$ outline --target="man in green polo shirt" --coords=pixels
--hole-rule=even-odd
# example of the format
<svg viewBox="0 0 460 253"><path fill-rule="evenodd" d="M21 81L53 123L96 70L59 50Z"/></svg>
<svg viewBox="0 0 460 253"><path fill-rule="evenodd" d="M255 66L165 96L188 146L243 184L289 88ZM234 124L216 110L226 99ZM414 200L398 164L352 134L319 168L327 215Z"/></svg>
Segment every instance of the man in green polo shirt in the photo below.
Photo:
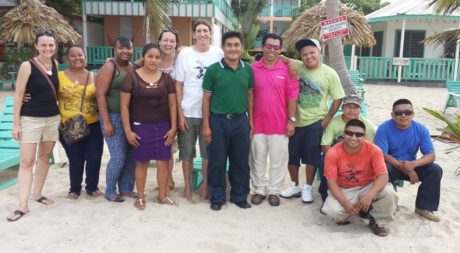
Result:
<svg viewBox="0 0 460 253"><path fill-rule="evenodd" d="M253 88L253 73L250 65L240 60L243 46L240 32L231 31L222 35L222 48L224 52L224 59L208 67L203 82L203 136L208 145L207 149L208 157L208 186L212 210L219 211L226 200L226 168L227 158L230 162L229 173L229 179L231 186L230 201L243 209L252 207L246 200L250 190L249 185L250 178L248 161L250 146L250 138L252 126Z"/></svg>

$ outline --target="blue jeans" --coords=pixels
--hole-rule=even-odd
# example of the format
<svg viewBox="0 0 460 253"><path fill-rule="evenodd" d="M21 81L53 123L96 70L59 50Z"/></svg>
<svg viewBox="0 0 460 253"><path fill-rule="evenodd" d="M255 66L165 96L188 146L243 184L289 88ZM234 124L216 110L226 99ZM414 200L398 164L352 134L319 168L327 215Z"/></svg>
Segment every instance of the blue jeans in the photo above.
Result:
<svg viewBox="0 0 460 253"><path fill-rule="evenodd" d="M85 183L87 193L98 191L99 175L103 150L103 139L99 121L88 125L92 133L86 138L71 145L66 144L61 135L60 137L60 141L65 151L69 161L70 191L75 193L80 194L82 187L83 173L85 169L86 176Z"/></svg>
<svg viewBox="0 0 460 253"><path fill-rule="evenodd" d="M249 165L250 136L250 129L248 117L245 114L236 118L230 119L224 117L211 114L210 119L210 126L212 133L212 142L207 146L208 160L208 186L210 197L210 202L223 204L226 199L226 166L227 156L229 159L229 181L231 185L230 201L236 203L246 201L250 190L249 185L250 180Z"/></svg>
<svg viewBox="0 0 460 253"><path fill-rule="evenodd" d="M114 135L111 137L103 136L108 146L110 157L106 171L106 187L105 196L109 199L114 198L117 194L116 188L118 183L118 188L120 193L128 193L133 191L134 187L134 175L136 163L132 156L131 151L132 149L127 140L122 123L121 115L117 113L109 113L109 117L112 123L114 131ZM101 119L101 129L103 129L103 122Z"/></svg>
<svg viewBox="0 0 460 253"><path fill-rule="evenodd" d="M414 168L421 183L418 188L415 207L421 209L431 211L437 211L439 206L440 198L441 179L443 173L442 169L439 165L435 163L431 163L420 167ZM394 182L396 180L404 180L409 181L409 177L387 163L387 167L389 175L390 182Z"/></svg>

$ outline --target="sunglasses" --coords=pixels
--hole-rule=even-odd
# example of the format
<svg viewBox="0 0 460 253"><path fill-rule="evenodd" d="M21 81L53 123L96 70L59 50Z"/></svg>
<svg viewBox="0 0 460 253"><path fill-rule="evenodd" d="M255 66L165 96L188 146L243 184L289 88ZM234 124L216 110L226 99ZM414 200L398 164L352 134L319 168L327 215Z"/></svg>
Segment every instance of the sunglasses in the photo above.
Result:
<svg viewBox="0 0 460 253"><path fill-rule="evenodd" d="M413 114L413 111L409 110L405 110L403 111L394 111L394 114L397 116L402 116L404 114L405 116L409 116Z"/></svg>
<svg viewBox="0 0 460 253"><path fill-rule="evenodd" d="M54 32L52 30L48 29L38 29L36 33L36 36L40 36L45 35L53 36Z"/></svg>
<svg viewBox="0 0 460 253"><path fill-rule="evenodd" d="M357 138L362 137L366 134L365 133L359 132L355 132L347 130L343 131L345 132L345 134L351 137L353 136L353 135L357 137Z"/></svg>
<svg viewBox="0 0 460 253"><path fill-rule="evenodd" d="M278 45L264 44L264 47L269 50L273 49L275 50L279 50L280 48L280 46Z"/></svg>
<svg viewBox="0 0 460 253"><path fill-rule="evenodd" d="M166 28L163 29L162 32L170 32L177 35L177 31L171 28L166 27Z"/></svg>

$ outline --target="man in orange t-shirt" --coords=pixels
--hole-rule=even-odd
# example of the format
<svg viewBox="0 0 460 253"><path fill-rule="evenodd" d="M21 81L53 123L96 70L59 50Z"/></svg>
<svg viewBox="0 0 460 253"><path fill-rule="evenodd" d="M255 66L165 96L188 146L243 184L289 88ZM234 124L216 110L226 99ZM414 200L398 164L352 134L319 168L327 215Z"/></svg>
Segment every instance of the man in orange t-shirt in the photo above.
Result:
<svg viewBox="0 0 460 253"><path fill-rule="evenodd" d="M397 198L396 194L391 186L388 182L388 175L382 151L375 145L365 140L366 127L364 123L357 119L353 119L346 124L343 136L344 140L330 149L326 154L325 163L325 174L329 189L328 196L321 210L335 220L338 225L350 224L348 219L359 214L360 211L369 212L371 216L369 223L369 227L375 235L384 236L388 235L389 231L384 226L393 220L393 216L397 206Z"/></svg>

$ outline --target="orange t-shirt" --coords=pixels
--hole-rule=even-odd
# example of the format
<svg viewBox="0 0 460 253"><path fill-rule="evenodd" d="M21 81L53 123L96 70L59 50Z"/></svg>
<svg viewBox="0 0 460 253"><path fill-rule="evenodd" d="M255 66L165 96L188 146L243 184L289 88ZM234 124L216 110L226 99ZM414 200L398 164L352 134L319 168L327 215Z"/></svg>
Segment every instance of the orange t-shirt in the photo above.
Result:
<svg viewBox="0 0 460 253"><path fill-rule="evenodd" d="M360 151L354 154L350 154L346 152L343 146L343 142L335 145L326 153L324 174L327 179L332 180L336 180L337 184L342 188L350 188L360 186L365 186L373 182L377 176L388 173L386 167L382 151L374 144L363 140L362 146Z"/></svg>

